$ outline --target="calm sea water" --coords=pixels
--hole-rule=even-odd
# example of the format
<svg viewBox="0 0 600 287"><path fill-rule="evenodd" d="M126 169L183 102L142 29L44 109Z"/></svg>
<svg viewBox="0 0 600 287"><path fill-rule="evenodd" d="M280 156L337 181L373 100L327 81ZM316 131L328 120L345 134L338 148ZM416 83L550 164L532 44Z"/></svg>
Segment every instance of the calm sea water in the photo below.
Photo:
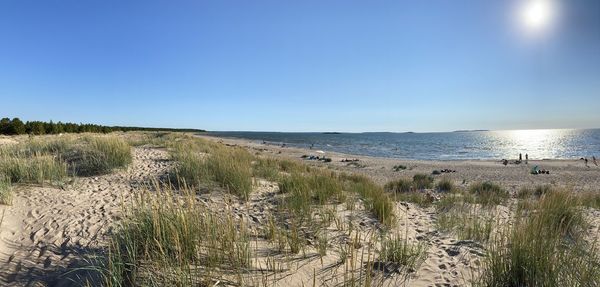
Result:
<svg viewBox="0 0 600 287"><path fill-rule="evenodd" d="M431 160L492 159L512 159L517 158L519 153L528 154L531 159L577 159L583 157L600 157L600 129L575 130L558 129L554 130L524 130L502 131L454 132L442 133L343 133L339 134L309 133L244 132L211 132L212 135L223 137L243 138L259 142L265 141L270 144L285 144L290 146L307 148L314 144L314 150L332 151L360 155L408 159Z"/></svg>

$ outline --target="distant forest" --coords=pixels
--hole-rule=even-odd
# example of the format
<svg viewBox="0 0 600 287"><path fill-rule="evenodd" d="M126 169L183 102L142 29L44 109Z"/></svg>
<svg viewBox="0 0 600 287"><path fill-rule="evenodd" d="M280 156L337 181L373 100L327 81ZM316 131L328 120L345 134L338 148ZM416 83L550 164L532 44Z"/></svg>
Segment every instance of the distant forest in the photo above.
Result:
<svg viewBox="0 0 600 287"><path fill-rule="evenodd" d="M83 124L55 122L31 121L24 122L17 118L10 119L8 118L2 118L0 121L0 134L7 135L16 135L27 134L40 135L49 134L72 133L82 133L86 132L99 133L108 133L116 131L161 131L184 132L205 132L205 130L197 129L184 129L162 128L135 127L113 126L105 126L93 124Z"/></svg>

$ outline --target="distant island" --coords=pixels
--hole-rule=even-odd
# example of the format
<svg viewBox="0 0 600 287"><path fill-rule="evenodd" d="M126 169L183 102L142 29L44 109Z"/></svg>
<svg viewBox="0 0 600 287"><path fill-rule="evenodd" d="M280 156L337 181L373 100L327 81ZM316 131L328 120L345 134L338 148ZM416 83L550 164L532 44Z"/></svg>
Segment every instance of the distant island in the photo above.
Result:
<svg viewBox="0 0 600 287"><path fill-rule="evenodd" d="M479 129L477 130L457 130L452 132L484 132L489 131L491 130Z"/></svg>
<svg viewBox="0 0 600 287"><path fill-rule="evenodd" d="M321 134L343 134L340 132L324 132Z"/></svg>

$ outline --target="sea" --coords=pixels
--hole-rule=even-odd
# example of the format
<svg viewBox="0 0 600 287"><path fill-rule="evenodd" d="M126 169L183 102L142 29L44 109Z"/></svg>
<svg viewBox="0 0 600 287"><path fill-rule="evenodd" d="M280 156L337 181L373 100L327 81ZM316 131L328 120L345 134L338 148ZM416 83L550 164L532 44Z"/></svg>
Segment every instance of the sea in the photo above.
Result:
<svg viewBox="0 0 600 287"><path fill-rule="evenodd" d="M475 131L438 132L434 133L393 133L387 132L341 133L331 132L327 133L307 132L294 133L286 132L245 132L241 131L209 132L209 135L230 138L239 138L272 145L308 148L315 150L339 152L349 154L415 160L485 160L516 159L521 153L524 159L526 153L532 159L561 159L600 158L600 129L539 129L537 130Z"/></svg>

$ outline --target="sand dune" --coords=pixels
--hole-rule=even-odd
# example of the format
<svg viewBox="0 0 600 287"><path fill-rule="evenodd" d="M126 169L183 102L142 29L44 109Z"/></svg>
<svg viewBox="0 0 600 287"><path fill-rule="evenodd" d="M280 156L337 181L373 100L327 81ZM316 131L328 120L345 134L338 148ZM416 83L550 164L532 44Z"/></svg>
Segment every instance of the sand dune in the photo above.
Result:
<svg viewBox="0 0 600 287"><path fill-rule="evenodd" d="M133 163L127 170L108 175L85 178L76 178L75 182L62 188L34 186L22 186L17 189L12 206L0 206L0 211L5 215L0 234L0 261L3 265L0 269L0 286L69 286L73 284L70 278L77 276L77 272L70 274L63 273L83 264L87 256L101 251L102 244L114 221L131 198L133 189L147 181L165 173L169 166L167 151L148 148L135 148L133 152Z"/></svg>
<svg viewBox="0 0 600 287"><path fill-rule="evenodd" d="M77 267L84 266L89 256L103 252L106 238L135 193L146 183L166 173L173 164L166 150L148 147L133 148L133 164L126 170L103 176L79 178L61 188L48 186L20 186L16 191L12 206L0 206L4 217L0 231L0 286L71 286L81 282L84 272L77 272ZM449 168L457 171L446 175L462 187L479 180L493 180L514 191L525 185L541 184L570 185L582 190L592 190L600 184L600 169L593 167L587 168L579 161L549 161L531 162L527 165L515 165L503 166L500 162L486 161L411 161L346 155L326 152L326 156L333 158L331 163L304 161L309 164L330 167L337 170L366 174L381 183L400 177L409 177L416 173L430 173L435 169ZM453 235L440 232L436 226L437 214L433 208L423 208L411 203L397 202L395 206L396 219L391 232L405 234L410 241L423 243L427 254L415 271L401 274L395 271L398 266L385 265L377 266L383 279L383 286L464 286L477 275L481 266L485 250L481 244L470 240L459 240ZM343 281L344 269L341 250L352 241L352 236L367 238L383 228L358 199L355 210L349 211L344 204L327 206L343 223L340 227L333 223L325 230L330 248L325 256L320 257L312 240L305 252L291 257L274 255L272 248L265 240L256 239L253 243L255 249L255 268L268 270L268 260L274 260L283 268L276 274L250 273L248 282L260 282L267 277L274 286L312 286L313 281L322 286L333 286ZM254 234L264 234L268 220L277 212L277 204L280 194L276 183L257 178L247 203L218 189L199 195L199 203L224 216L233 214L248 224ZM209 138L214 140L245 147L259 154L299 160L302 154L311 154L310 150L267 146L243 140ZM494 209L494 217L501 223L510 219L511 207L499 206ZM531 175L528 171L532 164L539 164L552 171L550 175ZM590 211L591 231L598 233L599 220L598 211ZM373 249L366 244L356 247L356 254L374 255ZM340 161L345 158L358 158L361 165L356 167ZM407 165L407 170L395 172L391 168L397 164ZM219 286L227 286L226 281L217 281ZM347 230L350 225L354 229L350 236ZM359 265L362 258L352 258Z"/></svg>

